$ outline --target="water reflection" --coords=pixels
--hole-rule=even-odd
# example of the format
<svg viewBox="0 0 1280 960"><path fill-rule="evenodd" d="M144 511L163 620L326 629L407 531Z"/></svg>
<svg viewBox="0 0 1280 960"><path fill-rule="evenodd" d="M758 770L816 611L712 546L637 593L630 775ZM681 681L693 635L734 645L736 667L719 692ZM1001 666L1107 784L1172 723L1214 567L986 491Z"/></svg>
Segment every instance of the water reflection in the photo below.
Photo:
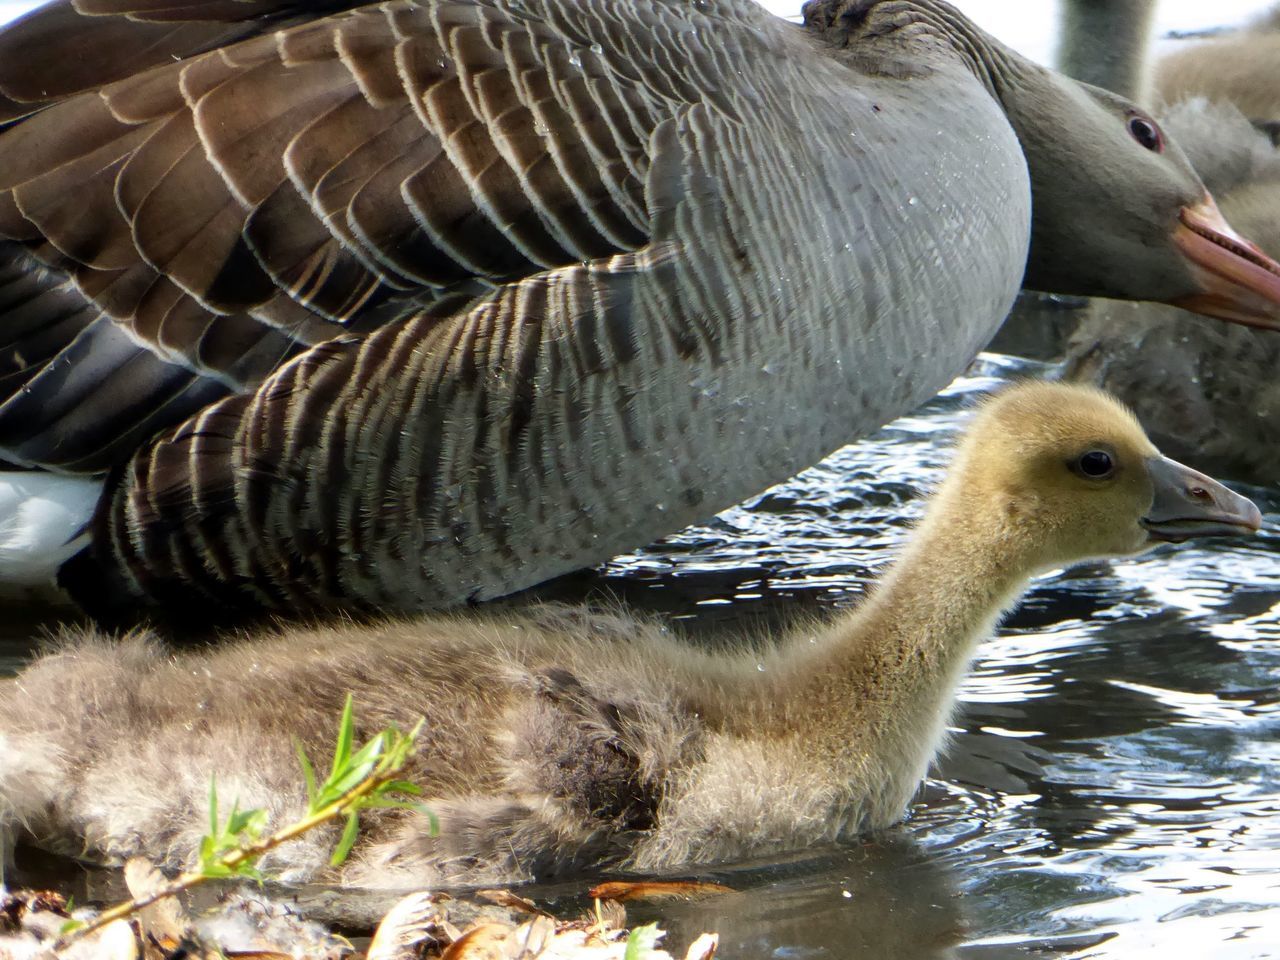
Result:
<svg viewBox="0 0 1280 960"><path fill-rule="evenodd" d="M789 861L710 872L744 892L734 898L653 908L677 948L704 928L722 932L722 956L738 958L1004 958L1032 956L1241 958L1280 954L1280 593L1274 530L1246 544L1221 543L1079 568L1042 580L998 636L986 644L962 692L963 709L951 750L921 794L906 825L872 841ZM1043 371L990 355L939 399L869 441L850 446L793 481L706 524L535 592L534 596L574 599L615 597L674 618L705 643L854 601L917 514L921 495L945 462L945 443L978 393L1010 377ZM31 625L9 626L2 658L29 647ZM1249 490L1273 517L1280 507L1273 493ZM556 897L583 889L576 885L543 893Z"/></svg>

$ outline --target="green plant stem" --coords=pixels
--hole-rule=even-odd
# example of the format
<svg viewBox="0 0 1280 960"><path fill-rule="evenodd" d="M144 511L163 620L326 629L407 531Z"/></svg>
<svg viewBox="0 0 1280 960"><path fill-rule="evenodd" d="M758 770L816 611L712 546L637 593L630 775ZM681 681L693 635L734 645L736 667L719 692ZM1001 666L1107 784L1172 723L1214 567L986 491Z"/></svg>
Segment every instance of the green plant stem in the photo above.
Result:
<svg viewBox="0 0 1280 960"><path fill-rule="evenodd" d="M273 849L305 833L326 821L345 814L353 807L384 784L394 780L399 771L400 765L380 771L375 770L365 779L328 805L257 842L228 852L219 858L219 862L230 870L247 861L257 859ZM168 885L143 897L128 900L106 910L91 921L61 937L54 943L54 951L60 950L86 937L116 920L128 917L163 899L177 895L212 879L201 872L189 871L181 874Z"/></svg>

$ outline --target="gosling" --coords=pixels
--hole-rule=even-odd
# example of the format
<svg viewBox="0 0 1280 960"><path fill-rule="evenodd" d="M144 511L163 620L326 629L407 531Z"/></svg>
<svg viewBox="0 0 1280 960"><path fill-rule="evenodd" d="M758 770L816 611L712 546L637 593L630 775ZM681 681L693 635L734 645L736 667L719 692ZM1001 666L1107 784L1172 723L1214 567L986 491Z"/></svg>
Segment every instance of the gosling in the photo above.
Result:
<svg viewBox="0 0 1280 960"><path fill-rule="evenodd" d="M263 867L289 879L388 887L511 883L606 866L646 872L793 850L888 826L900 818L944 740L957 686L976 647L1037 573L1091 558L1137 554L1161 542L1256 531L1262 520L1254 503L1158 453L1126 408L1091 388L1037 383L1010 388L982 408L902 555L859 608L740 653L694 649L651 621L548 607L524 616L462 616L295 630L194 654L174 654L144 635L117 643L93 636L72 637L9 683L0 700L0 816L18 840L109 863L141 853L173 870L187 862L202 835L211 773L225 804L265 807L279 827L305 806L293 737L320 758L349 689L364 733L427 718L409 774L440 823L435 837L420 811L382 811L367 824L347 865L328 868L333 833L281 847Z"/></svg>

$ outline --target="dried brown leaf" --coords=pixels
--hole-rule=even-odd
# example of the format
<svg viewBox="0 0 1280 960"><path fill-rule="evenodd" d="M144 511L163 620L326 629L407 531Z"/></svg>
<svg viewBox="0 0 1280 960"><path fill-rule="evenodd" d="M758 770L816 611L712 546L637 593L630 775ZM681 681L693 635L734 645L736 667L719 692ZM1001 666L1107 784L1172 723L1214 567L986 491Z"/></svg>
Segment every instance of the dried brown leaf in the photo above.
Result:
<svg viewBox="0 0 1280 960"><path fill-rule="evenodd" d="M417 892L402 898L384 916L373 937L366 955L367 960L407 960L417 955L416 945L435 934L440 929L441 915L434 896L427 892Z"/></svg>
<svg viewBox="0 0 1280 960"><path fill-rule="evenodd" d="M507 956L506 944L512 933L511 927L500 923L483 923L469 929L447 947L441 956L441 960L506 960Z"/></svg>
<svg viewBox="0 0 1280 960"><path fill-rule="evenodd" d="M60 960L138 960L138 945L132 926L124 919L117 919L90 935L62 949L59 953Z"/></svg>
<svg viewBox="0 0 1280 960"><path fill-rule="evenodd" d="M523 913L535 916L548 917L552 915L539 907L532 901L504 889L485 889L474 892L476 897L487 901L496 905L506 907Z"/></svg>
<svg viewBox="0 0 1280 960"><path fill-rule="evenodd" d="M160 940L144 932L140 936L141 953L143 960L168 960L182 942L167 938Z"/></svg>
<svg viewBox="0 0 1280 960"><path fill-rule="evenodd" d="M559 926L554 918L547 915L540 915L518 927L513 934L514 946L518 949L511 955L521 958L538 958L556 938Z"/></svg>
<svg viewBox="0 0 1280 960"><path fill-rule="evenodd" d="M185 937L191 925L190 917L175 897L167 897L135 913L144 943L148 941L148 936L160 944L176 945ZM143 857L134 857L127 861L124 868L124 878L131 897L137 901L152 895L167 885L167 878L151 863Z"/></svg>
<svg viewBox="0 0 1280 960"><path fill-rule="evenodd" d="M589 890L589 895L600 900L614 900L624 902L635 900L657 900L680 899L690 900L707 898L735 892L729 887L715 883L700 881L646 881L636 882L614 881L599 884Z"/></svg>
<svg viewBox="0 0 1280 960"><path fill-rule="evenodd" d="M62 895L53 891L18 890L0 895L0 930L11 932L21 929L25 917L31 912L50 912L62 917L67 917L66 900Z"/></svg>
<svg viewBox="0 0 1280 960"><path fill-rule="evenodd" d="M685 960L713 960L718 950L718 934L712 933L703 933L693 941L686 953Z"/></svg>

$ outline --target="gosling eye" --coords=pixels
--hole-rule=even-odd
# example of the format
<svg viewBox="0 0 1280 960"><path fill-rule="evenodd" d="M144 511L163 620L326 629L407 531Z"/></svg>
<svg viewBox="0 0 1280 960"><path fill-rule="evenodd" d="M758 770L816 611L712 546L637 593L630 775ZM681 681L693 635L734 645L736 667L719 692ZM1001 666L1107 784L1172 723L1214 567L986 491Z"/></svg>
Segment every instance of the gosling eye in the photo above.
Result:
<svg viewBox="0 0 1280 960"><path fill-rule="evenodd" d="M1114 457L1109 452L1099 449L1092 449L1082 454L1071 463L1072 470L1083 477L1094 480L1107 479L1115 473L1115 464Z"/></svg>
<svg viewBox="0 0 1280 960"><path fill-rule="evenodd" d="M1164 137L1158 125L1152 120L1140 115L1130 116L1127 126L1130 133L1137 143L1147 150L1157 153L1162 153L1164 149Z"/></svg>

